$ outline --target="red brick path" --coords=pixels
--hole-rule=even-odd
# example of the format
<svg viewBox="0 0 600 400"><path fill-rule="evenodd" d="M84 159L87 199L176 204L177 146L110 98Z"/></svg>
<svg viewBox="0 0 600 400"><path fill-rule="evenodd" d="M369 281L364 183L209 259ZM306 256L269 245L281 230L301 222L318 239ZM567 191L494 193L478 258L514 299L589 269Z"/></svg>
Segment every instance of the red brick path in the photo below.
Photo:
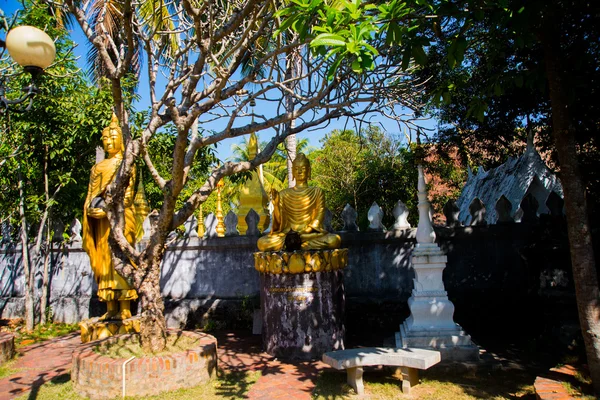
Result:
<svg viewBox="0 0 600 400"><path fill-rule="evenodd" d="M569 365L566 365L562 367L551 369L549 374L545 377L539 376L536 379L534 385L537 399L542 400L570 400L575 398L569 395L567 390L562 383L571 380L577 373L577 369Z"/></svg>
<svg viewBox="0 0 600 400"><path fill-rule="evenodd" d="M320 362L300 362L288 363L277 360L262 351L260 336L253 336L249 334L217 333L218 346L219 368L225 371L262 371L262 375L256 384L251 387L247 398L256 400L271 399L310 399L318 372L326 366ZM14 365L18 372L6 378L0 380L0 400L11 399L29 391L36 392L41 385L60 375L65 375L65 380L71 368L72 353L80 343L79 333L75 333L57 339L25 347L20 349L21 356Z"/></svg>
<svg viewBox="0 0 600 400"><path fill-rule="evenodd" d="M11 399L29 391L37 391L41 385L60 375L69 373L71 366L71 356L73 351L80 343L80 338L78 333L74 333L69 335L49 341L31 345L17 351L22 354L17 360L13 367L20 370L17 373L0 380L0 400Z"/></svg>
<svg viewBox="0 0 600 400"><path fill-rule="evenodd" d="M262 371L262 377L249 389L248 398L254 400L286 399L297 400L306 400L311 398L318 372L327 366L321 362L288 362L280 361L262 351L260 336L230 334L217 335L218 345L219 367L227 371L241 370Z"/></svg>

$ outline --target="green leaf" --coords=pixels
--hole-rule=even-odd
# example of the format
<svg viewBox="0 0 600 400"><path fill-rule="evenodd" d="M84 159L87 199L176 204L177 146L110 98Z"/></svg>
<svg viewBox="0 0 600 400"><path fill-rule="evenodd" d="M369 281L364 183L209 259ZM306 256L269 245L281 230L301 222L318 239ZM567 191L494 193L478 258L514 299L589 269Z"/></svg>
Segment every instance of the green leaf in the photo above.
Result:
<svg viewBox="0 0 600 400"><path fill-rule="evenodd" d="M322 33L313 39L310 44L311 47L326 46L330 46L334 47L339 46L346 46L346 42L342 36L336 34L328 33Z"/></svg>
<svg viewBox="0 0 600 400"><path fill-rule="evenodd" d="M411 55L411 47L409 46L408 45L403 54L403 56L401 66L402 70L404 70L408 69L410 63Z"/></svg>
<svg viewBox="0 0 600 400"><path fill-rule="evenodd" d="M446 104L450 104L451 102L451 94L448 92L443 92L442 95L443 102Z"/></svg>
<svg viewBox="0 0 600 400"><path fill-rule="evenodd" d="M515 84L518 88L522 88L523 86L524 80L522 75L517 75L515 78Z"/></svg>
<svg viewBox="0 0 600 400"><path fill-rule="evenodd" d="M333 63L330 67L327 72L327 78L330 82L334 78L338 68L341 63L342 59L342 57L338 57Z"/></svg>
<svg viewBox="0 0 600 400"><path fill-rule="evenodd" d="M425 65L427 61L427 56L422 46L416 46L412 48L412 54L416 62L421 65Z"/></svg>
<svg viewBox="0 0 600 400"><path fill-rule="evenodd" d="M494 94L497 96L501 96L503 92L501 85L497 84L495 84L494 87Z"/></svg>

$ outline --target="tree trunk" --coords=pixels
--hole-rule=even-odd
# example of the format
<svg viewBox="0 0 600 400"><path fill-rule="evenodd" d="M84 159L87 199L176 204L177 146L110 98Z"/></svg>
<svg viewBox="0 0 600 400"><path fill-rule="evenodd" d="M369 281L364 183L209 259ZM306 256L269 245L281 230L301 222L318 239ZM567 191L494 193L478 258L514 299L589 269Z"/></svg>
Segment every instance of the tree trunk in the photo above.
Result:
<svg viewBox="0 0 600 400"><path fill-rule="evenodd" d="M145 265L142 263L138 268L144 271L148 271L138 290L139 300L139 306L141 310L141 342L143 350L150 353L157 353L163 350L166 345L166 322L164 316L164 305L160 289L160 269L161 259L155 257Z"/></svg>
<svg viewBox="0 0 600 400"><path fill-rule="evenodd" d="M285 140L285 145L287 156L288 185L289 188L294 187L296 183L294 178L293 173L292 163L296 156L296 149L297 147L296 134L288 136ZM295 120L291 120L288 125L289 129L293 129Z"/></svg>
<svg viewBox="0 0 600 400"><path fill-rule="evenodd" d="M45 236L46 247L44 251L43 274L42 291L40 299L40 322L42 325L47 323L47 310L49 271L49 257L51 250L51 244L50 229L46 229L46 238ZM48 152L49 148L47 144L45 148L43 172L44 174L45 209L40 227L40 229L36 243L36 258L39 259L40 252L42 244L41 241L43 232L43 228L48 218L50 201L48 169ZM35 265L39 264L37 259ZM50 223L48 220L48 225L50 228Z"/></svg>
<svg viewBox="0 0 600 400"><path fill-rule="evenodd" d="M42 290L40 300L40 323L43 325L52 321L49 317L48 300L48 290L50 269L50 265L49 260L52 248L52 243L47 235L47 247L44 252L43 273Z"/></svg>
<svg viewBox="0 0 600 400"><path fill-rule="evenodd" d="M598 281L584 186L582 179L577 156L575 130L570 118L567 92L563 82L563 70L561 66L560 42L557 38L554 25L550 24L542 36L552 113L553 134L560 164L560 174L564 192L572 268L579 318L590 372L596 394L600 394L600 314Z"/></svg>
<svg viewBox="0 0 600 400"><path fill-rule="evenodd" d="M35 327L34 298L34 277L35 275L30 261L28 243L27 225L26 221L24 201L25 193L23 183L23 178L20 165L19 167L18 174L19 206L19 215L21 223L21 234L22 256L22 261L24 270L25 288L25 316L26 330L31 331Z"/></svg>
<svg viewBox="0 0 600 400"><path fill-rule="evenodd" d="M287 136L285 140L285 146L287 158L288 186L290 188L294 187L296 183L293 174L292 163L296 156L297 141L295 133L294 135ZM290 90L294 90L294 85L292 81L295 75L294 61L294 57L293 53L286 53L286 66L285 79L288 83L287 85ZM287 113L293 113L294 109L294 101L293 96L286 94L285 99L285 107ZM295 120L293 119L284 125L286 133L295 127Z"/></svg>

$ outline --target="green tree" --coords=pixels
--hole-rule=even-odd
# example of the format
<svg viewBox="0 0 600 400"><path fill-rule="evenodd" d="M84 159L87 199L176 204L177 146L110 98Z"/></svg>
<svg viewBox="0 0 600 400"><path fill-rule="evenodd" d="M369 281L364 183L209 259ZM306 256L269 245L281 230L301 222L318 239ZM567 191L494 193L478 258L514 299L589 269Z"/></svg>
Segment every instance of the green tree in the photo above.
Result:
<svg viewBox="0 0 600 400"><path fill-rule="evenodd" d="M106 210L111 226L111 245L114 268L137 289L141 314L141 340L145 351L161 351L165 344L166 327L159 283L160 271L167 235L185 221L210 195L223 177L246 172L266 162L287 137L339 117L359 117L372 110L385 108L382 94L388 86L380 85L397 67L382 60L369 76L359 76L350 64L332 66L336 61L322 53L311 53L306 49L306 34L292 34L287 41L280 40L282 33L292 33L290 24L276 10L286 10L287 3L233 0L226 4L185 0L170 3L171 7L153 7L151 14L145 14L141 4L127 0L118 3L121 18L114 34L123 39L117 43L105 39L108 28L106 20L95 19L93 29L87 16L93 15L93 2L65 0L61 3L51 2L74 18L96 50L103 65L102 72L111 84L115 111L119 119L125 140L126 151L116 179L107 189ZM151 237L143 249L134 248L124 239L123 197L134 164L142 158L152 178L163 195L163 201ZM212 167L202 185L186 198L183 191L189 181L193 163L201 162L198 151L228 138L243 136L251 132L268 132L271 136L262 152L252 161L228 162ZM145 70L149 74L147 91L151 105L148 119L139 136L132 136L129 112L123 100L123 81L132 66L138 42L143 43ZM172 163L167 176L154 166L149 144L153 136L171 122L176 128L176 136L172 150ZM286 72L285 53L290 54L297 49L304 73L290 77ZM211 132L190 128L198 120L199 124L220 119L223 123L219 131ZM249 122L248 110L254 100L259 110L268 107L273 113L256 115L256 122ZM155 20L173 24L173 29L155 29ZM313 26L312 13L300 9L299 14L309 17L302 23ZM284 106L289 94L293 94L294 111ZM294 119L297 125L288 129L279 128ZM174 47L168 43L177 43L178 51L166 51ZM383 43L376 38L371 38L376 47ZM242 75L243 66L251 67ZM157 79L160 74L166 77L164 81Z"/></svg>
<svg viewBox="0 0 600 400"><path fill-rule="evenodd" d="M370 49L368 41L369 35L382 35L391 46L387 52L407 71L413 60L420 65L427 64L427 50L436 41L448 43L443 59L452 67L460 65L469 46L477 46L473 30L481 27L480 22L486 20L490 23L484 26L489 34L481 60L489 67L498 63L500 69L487 77L487 92L476 92L468 112L483 121L489 106L485 98L500 95L506 83L521 86L528 75L541 84L539 94L548 100L553 142L557 152L565 199L572 264L580 322L595 392L600 395L600 309L598 303L600 296L586 198L586 189L578 158L577 131L583 129L594 132L597 125L592 114L579 114L577 109L583 99L590 98L596 104L599 11L595 3L579 0L525 1L520 0L460 1L403 1L389 0L375 4L356 1L349 7L346 2L297 2L284 13L292 16L287 20L301 35L315 31L314 25L304 24L307 13L318 20L318 31L323 32L312 40L311 47L337 58L330 68L331 73L344 63L351 63L357 71L374 68L373 55L377 55L377 49ZM540 66L540 74L529 74L529 63L517 63L511 68L510 64L520 50L530 53L529 60ZM452 85L443 83L435 88L432 104L436 104L441 98L449 104ZM591 72L591 80L580 82L583 70ZM505 45L495 38L504 38L509 45L508 51L497 51ZM403 76L395 80L400 89L405 85ZM306 14L296 14L297 9L305 9Z"/></svg>
<svg viewBox="0 0 600 400"><path fill-rule="evenodd" d="M36 97L31 111L24 113L11 113L7 110L0 115L3 133L0 137L0 214L2 220L18 221L21 227L21 238L26 288L26 327L31 330L36 322L34 313L35 307L34 273L38 265L43 266L43 279L40 299L43 323L48 299L49 266L48 259L52 220L68 222L81 214L80 210L88 179L87 173L93 164L95 143L93 139L99 133L99 121L108 120L110 115L109 92L91 87L77 67L72 51L73 44L68 38L66 31L59 28L54 18L48 15L46 7L38 4L27 2L27 11L19 18L18 23L45 28L52 37L56 38L57 60L41 77L38 83L41 91ZM2 68L20 70L6 58L2 58ZM26 77L22 76L11 82L15 89L25 83ZM36 227L31 241L27 226Z"/></svg>
<svg viewBox="0 0 600 400"><path fill-rule="evenodd" d="M595 116L598 112L598 64L600 32L600 15L598 6L588 2L573 0L549 1L494 1L481 5L467 2L456 4L451 17L445 17L447 31L442 33L447 40L443 50L455 55L456 64L459 68L442 74L436 90L432 91L434 103L445 97L445 103L452 104L451 95L458 94L457 107L462 107L462 118L452 111L452 105L441 106L445 121L456 123L462 134L472 131L476 134L510 143L523 127L530 132L536 132L542 143L556 152L565 199L572 266L580 322L595 392L600 395L600 294L591 234L589 199L598 189L597 175L599 155L597 144L598 125ZM505 132L498 135L499 129L504 125ZM460 65L465 53L468 61ZM471 95L468 102L460 97ZM582 169L582 161L589 167Z"/></svg>
<svg viewBox="0 0 600 400"><path fill-rule="evenodd" d="M351 130L334 130L321 140L322 148L314 151L310 155L312 161L312 182L325 190L327 205L335 217L334 226L341 229L340 215L346 204L350 204L358 213L360 230L366 230L368 224L367 213L374 201L385 210L384 225L391 227L393 220L392 211L397 201L402 200L411 211L409 218L414 225L416 218L416 191L417 173L414 164L414 153L407 147L402 146L399 140L383 132L377 126L371 126L359 134Z"/></svg>

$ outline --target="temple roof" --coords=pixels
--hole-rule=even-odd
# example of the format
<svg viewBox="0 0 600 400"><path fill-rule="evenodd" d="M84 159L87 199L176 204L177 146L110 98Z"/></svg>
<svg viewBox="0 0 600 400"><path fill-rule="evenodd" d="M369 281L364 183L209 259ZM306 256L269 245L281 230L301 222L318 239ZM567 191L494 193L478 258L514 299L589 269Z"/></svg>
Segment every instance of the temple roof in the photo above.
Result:
<svg viewBox="0 0 600 400"><path fill-rule="evenodd" d="M563 199L562 187L558 178L546 165L533 145L529 144L524 154L517 158L510 157L505 163L488 171L479 166L477 174L473 174L470 168L468 178L459 198L457 204L460 210L459 219L463 225L470 225L471 217L469 210L469 206L475 198L479 198L486 207L486 223L491 224L496 223L498 217L495 207L497 201L504 195L512 204L511 215L515 216L519 210L522 199L530 193L535 197L539 205L538 214L549 212L546 202L550 193L554 191Z"/></svg>

